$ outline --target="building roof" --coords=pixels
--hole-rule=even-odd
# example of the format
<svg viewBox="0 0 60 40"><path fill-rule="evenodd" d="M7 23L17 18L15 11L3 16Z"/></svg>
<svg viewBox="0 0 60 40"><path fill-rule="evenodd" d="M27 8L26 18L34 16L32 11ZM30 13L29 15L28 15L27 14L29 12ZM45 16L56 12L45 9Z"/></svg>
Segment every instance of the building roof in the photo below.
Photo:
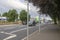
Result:
<svg viewBox="0 0 60 40"><path fill-rule="evenodd" d="M5 17L0 17L0 19L8 19Z"/></svg>

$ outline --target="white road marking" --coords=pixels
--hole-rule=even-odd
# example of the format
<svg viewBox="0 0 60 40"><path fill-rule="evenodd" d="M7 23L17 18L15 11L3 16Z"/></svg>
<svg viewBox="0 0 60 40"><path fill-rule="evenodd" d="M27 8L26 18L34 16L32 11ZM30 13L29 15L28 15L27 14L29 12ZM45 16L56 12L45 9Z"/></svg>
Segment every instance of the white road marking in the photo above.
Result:
<svg viewBox="0 0 60 40"><path fill-rule="evenodd" d="M24 28L19 30L13 31L9 33L2 31L0 33L2 33L10 35L12 35L3 39L4 40L8 40L17 36L17 35L11 33L13 33L18 32L22 30L26 30L27 28ZM28 28L33 28L34 27L30 27Z"/></svg>
<svg viewBox="0 0 60 40"><path fill-rule="evenodd" d="M9 33L5 32L1 31L3 32L0 32L1 33L7 34L12 36L10 36L5 38L2 40L6 40L16 37L16 35L14 34Z"/></svg>
<svg viewBox="0 0 60 40"><path fill-rule="evenodd" d="M28 29L26 28L22 28L24 29L16 30L9 33L14 33L24 30ZM28 28L32 28L34 27L30 27Z"/></svg>
<svg viewBox="0 0 60 40"><path fill-rule="evenodd" d="M6 40L16 37L16 35L11 35L13 36L10 36L2 40Z"/></svg>
<svg viewBox="0 0 60 40"><path fill-rule="evenodd" d="M2 33L10 35L16 35L14 34L13 34L1 31L0 33Z"/></svg>
<svg viewBox="0 0 60 40"><path fill-rule="evenodd" d="M4 30L13 29L17 27L11 27L9 28L4 28Z"/></svg>
<svg viewBox="0 0 60 40"><path fill-rule="evenodd" d="M11 30L11 29L14 29L17 28L17 26L14 25L13 26L9 26L8 25L6 27L2 27L2 29L0 29L1 31L3 28L4 30L7 30L10 29ZM25 25L21 25L21 27L24 27ZM3 26L3 25L2 25ZM19 26L18 27L19 27Z"/></svg>
<svg viewBox="0 0 60 40"><path fill-rule="evenodd" d="M3 34L12 35L3 39L3 40L7 40L15 37L18 35L12 34L13 33L18 32L24 30L28 29L27 28L23 28L23 29L13 31L9 33L2 31L0 33L5 33ZM28 28L32 28L34 27L30 27Z"/></svg>

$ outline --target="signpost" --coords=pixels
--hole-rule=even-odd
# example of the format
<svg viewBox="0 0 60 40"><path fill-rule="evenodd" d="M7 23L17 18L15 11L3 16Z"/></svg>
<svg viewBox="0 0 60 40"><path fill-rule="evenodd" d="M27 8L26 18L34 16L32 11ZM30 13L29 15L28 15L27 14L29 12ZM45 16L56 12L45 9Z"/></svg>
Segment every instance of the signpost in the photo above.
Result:
<svg viewBox="0 0 60 40"><path fill-rule="evenodd" d="M39 15L39 33L40 31L40 13Z"/></svg>
<svg viewBox="0 0 60 40"><path fill-rule="evenodd" d="M28 25L29 17L29 4L28 0L25 0L27 4L27 40L29 40L29 25L28 27L29 23Z"/></svg>

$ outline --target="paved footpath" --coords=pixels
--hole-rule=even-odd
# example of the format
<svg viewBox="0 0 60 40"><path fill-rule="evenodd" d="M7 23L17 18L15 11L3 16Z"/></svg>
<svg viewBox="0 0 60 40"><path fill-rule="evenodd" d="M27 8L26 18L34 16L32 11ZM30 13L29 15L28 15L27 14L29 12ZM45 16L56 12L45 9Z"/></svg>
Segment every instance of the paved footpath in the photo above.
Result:
<svg viewBox="0 0 60 40"><path fill-rule="evenodd" d="M57 25L46 25L46 28L40 31L41 32L36 31L34 34L29 36L29 40L60 40L60 27ZM26 37L25 40L27 40Z"/></svg>

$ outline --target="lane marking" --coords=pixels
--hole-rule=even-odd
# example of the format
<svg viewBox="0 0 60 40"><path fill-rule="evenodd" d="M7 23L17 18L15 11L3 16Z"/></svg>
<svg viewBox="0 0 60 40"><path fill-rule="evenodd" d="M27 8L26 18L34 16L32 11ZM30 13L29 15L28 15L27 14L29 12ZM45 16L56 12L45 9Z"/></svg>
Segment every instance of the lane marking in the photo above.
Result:
<svg viewBox="0 0 60 40"><path fill-rule="evenodd" d="M22 30L26 30L27 28L23 28L23 29L13 31L9 33L2 31L0 31L0 33L4 33L5 34L10 35L10 36L3 39L4 40L8 40L17 36L17 35L11 33L13 33L18 32ZM34 27L29 27L29 28L33 28ZM9 28L8 27L8 29L9 29Z"/></svg>
<svg viewBox="0 0 60 40"><path fill-rule="evenodd" d="M26 28L22 28L24 29L16 30L9 33L14 33L24 30L28 29ZM32 28L34 27L30 27L28 28Z"/></svg>
<svg viewBox="0 0 60 40"><path fill-rule="evenodd" d="M11 35L13 36L10 36L2 40L6 40L16 37L16 35Z"/></svg>
<svg viewBox="0 0 60 40"><path fill-rule="evenodd" d="M11 33L13 33L18 32L22 30L26 30L27 28L24 28L19 30L13 31L9 33L2 31L0 33L2 33L10 35L12 35L3 39L4 40L8 40L17 36L17 35ZM28 28L33 28L34 27L30 27Z"/></svg>
<svg viewBox="0 0 60 40"><path fill-rule="evenodd" d="M3 33L9 35L16 35L14 34L13 34L1 31L0 33Z"/></svg>
<svg viewBox="0 0 60 40"><path fill-rule="evenodd" d="M3 40L7 40L15 37L17 36L14 34L9 33L1 31L0 33L5 33L3 34L12 35L3 39Z"/></svg>
<svg viewBox="0 0 60 40"><path fill-rule="evenodd" d="M27 29L25 28L23 29L22 29L10 32L10 33L14 33L18 32L22 30L23 30Z"/></svg>
<svg viewBox="0 0 60 40"><path fill-rule="evenodd" d="M10 27L11 26L8 27L7 25L6 27L2 27L1 31L3 29L4 30L13 29L17 28L17 26L15 27L16 26ZM22 27L26 26L24 25L20 26ZM18 27L20 27L19 25Z"/></svg>

